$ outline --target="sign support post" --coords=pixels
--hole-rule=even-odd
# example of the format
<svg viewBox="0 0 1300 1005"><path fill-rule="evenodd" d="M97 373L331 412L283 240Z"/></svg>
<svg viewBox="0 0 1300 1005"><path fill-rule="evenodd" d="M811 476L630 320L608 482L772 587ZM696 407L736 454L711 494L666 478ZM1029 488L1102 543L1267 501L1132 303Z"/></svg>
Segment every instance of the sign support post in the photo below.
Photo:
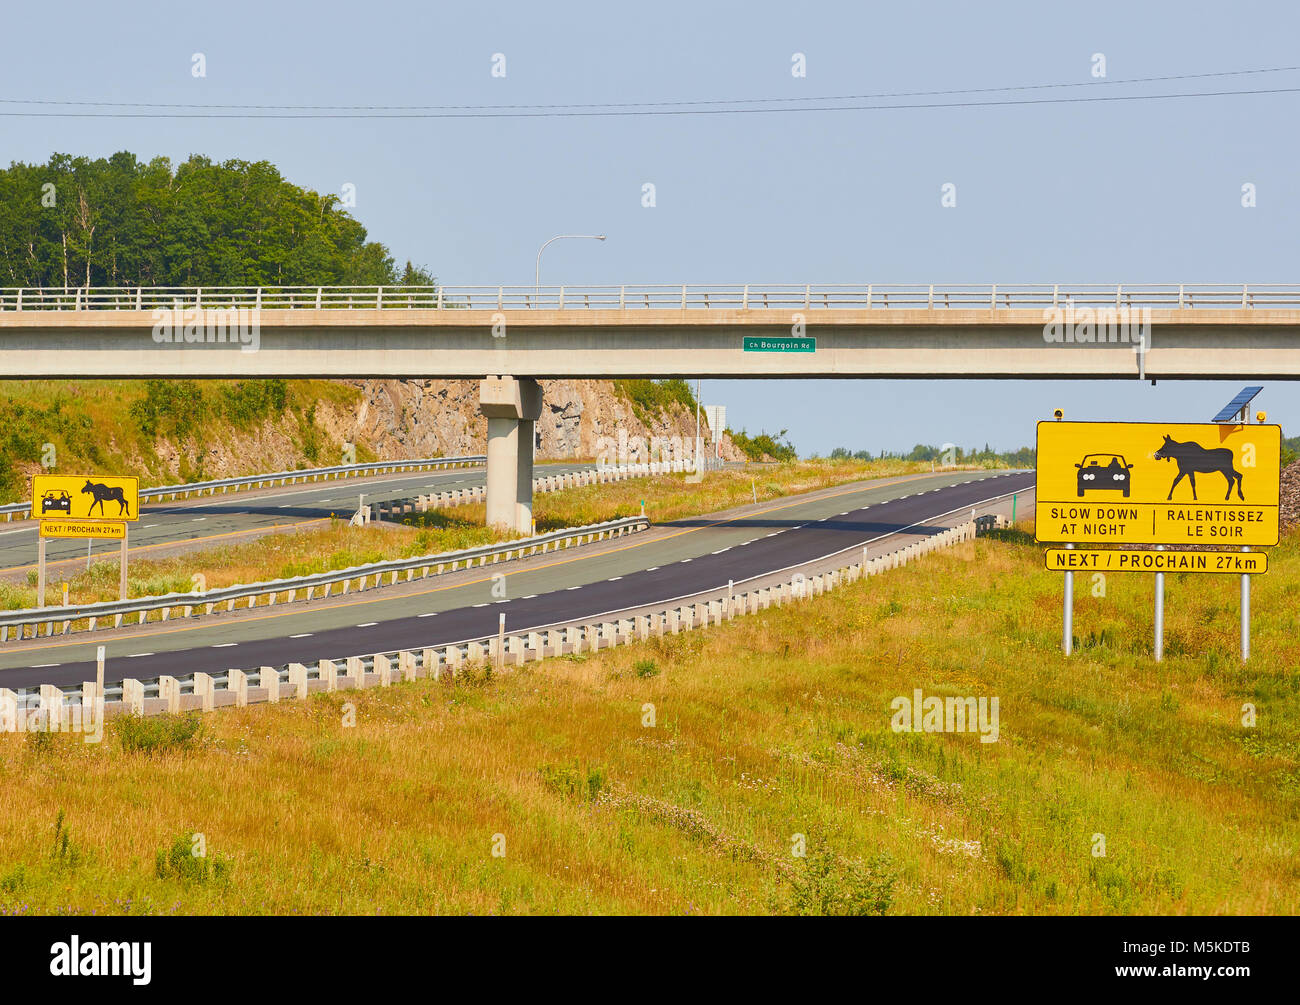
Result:
<svg viewBox="0 0 1300 1005"><path fill-rule="evenodd" d="M1154 658L1156 662L1162 661L1163 653L1164 611L1164 572L1156 572L1155 577L1154 614ZM1164 545L1158 545L1156 551L1164 551Z"/></svg>
<svg viewBox="0 0 1300 1005"><path fill-rule="evenodd" d="M1073 578L1073 572L1068 571L1064 574L1063 625L1063 638L1062 642L1064 654L1069 656L1072 652ZM1075 549L1073 543L1067 543L1065 547L1071 550Z"/></svg>
<svg viewBox="0 0 1300 1005"><path fill-rule="evenodd" d="M1243 574L1241 578L1240 594L1241 598L1241 658L1243 662L1248 661L1250 652L1250 576ZM1244 552L1249 551L1249 547L1244 547L1240 550Z"/></svg>
<svg viewBox="0 0 1300 1005"><path fill-rule="evenodd" d="M119 600L128 600L127 589L128 545L129 527L124 525L121 544L119 582Z"/></svg>
<svg viewBox="0 0 1300 1005"><path fill-rule="evenodd" d="M37 606L41 608L45 607L46 579L46 542L44 536L40 535L38 530L38 574L37 597Z"/></svg>

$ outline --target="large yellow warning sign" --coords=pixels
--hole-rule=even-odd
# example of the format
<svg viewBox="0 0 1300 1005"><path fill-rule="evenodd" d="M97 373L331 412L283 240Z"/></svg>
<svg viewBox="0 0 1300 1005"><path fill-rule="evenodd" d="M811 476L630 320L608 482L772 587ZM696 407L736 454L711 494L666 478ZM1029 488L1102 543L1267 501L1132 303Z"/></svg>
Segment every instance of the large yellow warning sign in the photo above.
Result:
<svg viewBox="0 0 1300 1005"><path fill-rule="evenodd" d="M101 519L137 521L139 517L138 480L135 476L98 476L34 475L33 479L32 516L39 520L62 518L73 520Z"/></svg>
<svg viewBox="0 0 1300 1005"><path fill-rule="evenodd" d="M1278 425L1067 422L1043 421L1037 428L1036 539L1041 542L1131 544L1268 546L1277 544L1281 433Z"/></svg>

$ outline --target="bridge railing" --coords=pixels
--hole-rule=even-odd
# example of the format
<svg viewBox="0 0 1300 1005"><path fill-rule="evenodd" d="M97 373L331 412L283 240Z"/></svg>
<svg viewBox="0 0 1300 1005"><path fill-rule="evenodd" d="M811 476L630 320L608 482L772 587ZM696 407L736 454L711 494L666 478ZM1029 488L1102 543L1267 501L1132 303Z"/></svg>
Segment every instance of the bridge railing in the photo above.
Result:
<svg viewBox="0 0 1300 1005"><path fill-rule="evenodd" d="M604 286L402 286L162 287L0 288L0 311L37 311L276 310L464 310L489 311L566 310L713 310L748 311L940 309L1041 310L1073 304L1076 308L1248 309L1300 307L1300 284L887 284L683 285L679 284Z"/></svg>

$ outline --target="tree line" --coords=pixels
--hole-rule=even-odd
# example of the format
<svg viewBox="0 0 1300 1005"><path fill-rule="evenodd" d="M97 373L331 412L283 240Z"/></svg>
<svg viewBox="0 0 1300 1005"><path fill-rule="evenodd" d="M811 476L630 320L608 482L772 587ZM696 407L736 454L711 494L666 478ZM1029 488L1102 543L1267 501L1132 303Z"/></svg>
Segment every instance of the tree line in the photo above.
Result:
<svg viewBox="0 0 1300 1005"><path fill-rule="evenodd" d="M197 154L175 167L166 156L143 162L130 152L119 152L104 160L54 153L46 164L13 163L0 172L0 285L54 289L96 286L436 285L428 270L407 264L400 270L386 245L367 239L367 230L342 207L338 195L323 195L288 182L270 162L234 160L218 163Z"/></svg>

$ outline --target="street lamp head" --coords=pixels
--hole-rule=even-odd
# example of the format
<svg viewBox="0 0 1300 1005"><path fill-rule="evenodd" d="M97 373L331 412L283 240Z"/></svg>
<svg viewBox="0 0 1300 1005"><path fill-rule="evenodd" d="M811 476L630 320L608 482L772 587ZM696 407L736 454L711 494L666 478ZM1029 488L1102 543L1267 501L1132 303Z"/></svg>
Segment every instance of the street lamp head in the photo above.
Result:
<svg viewBox="0 0 1300 1005"><path fill-rule="evenodd" d="M596 238L597 240L604 241L606 240L606 235L597 235Z"/></svg>

